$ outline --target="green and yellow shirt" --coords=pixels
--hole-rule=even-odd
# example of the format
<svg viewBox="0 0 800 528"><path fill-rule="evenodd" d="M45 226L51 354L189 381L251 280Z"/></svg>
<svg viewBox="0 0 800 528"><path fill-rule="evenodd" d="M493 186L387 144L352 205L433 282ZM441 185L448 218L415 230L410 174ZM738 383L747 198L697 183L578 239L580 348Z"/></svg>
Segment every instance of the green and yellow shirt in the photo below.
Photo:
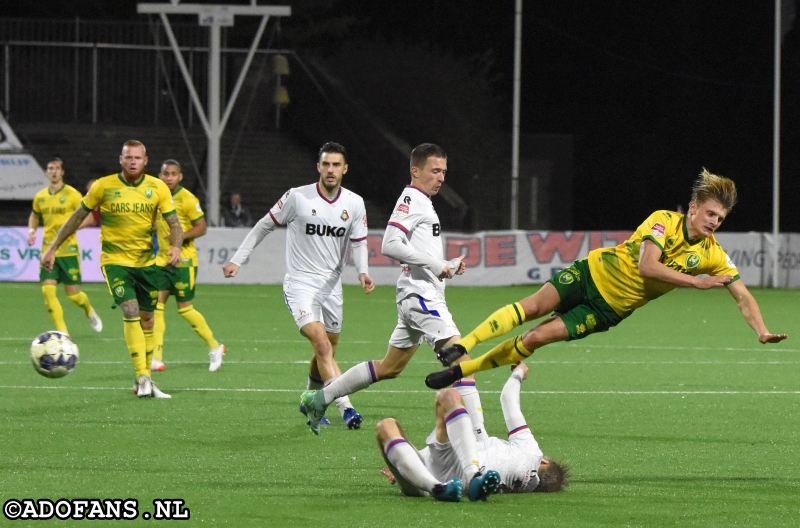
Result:
<svg viewBox="0 0 800 528"><path fill-rule="evenodd" d="M173 200L180 224L184 232L190 230L194 224L204 217L204 213L198 200L194 194L179 185L172 194ZM169 236L170 232L169 225L163 217L159 216L157 227L159 250L155 263L160 266L166 266L169 259L167 252L172 246ZM181 261L178 267L198 266L198 262L196 246L193 240L184 240L180 255Z"/></svg>
<svg viewBox="0 0 800 528"><path fill-rule="evenodd" d="M675 284L640 276L638 268L641 244L645 239L654 242L662 251L660 262L673 270L694 276L705 274L712 276L727 274L733 276L733 281L740 279L737 270L713 235L689 241L684 214L664 210L654 212L642 223L628 240L614 248L599 248L589 252L588 261L591 274L600 294L618 315L625 318L634 310L676 288Z"/></svg>
<svg viewBox="0 0 800 528"><path fill-rule="evenodd" d="M42 253L46 252L55 239L60 228L80 205L82 196L79 191L69 185L65 184L57 191L51 194L49 187L43 189L36 194L33 200L32 211L41 219L43 227L43 238ZM79 255L79 247L76 235L72 233L59 247L56 251L56 257L75 256Z"/></svg>
<svg viewBox="0 0 800 528"><path fill-rule="evenodd" d="M143 175L137 183L129 184L120 173L98 178L80 204L88 212L99 206L102 219L100 235L101 241L101 265L111 264L132 267L145 267L155 263L151 233L154 222L162 215L167 216L176 213L169 189L163 181L150 175Z"/></svg>

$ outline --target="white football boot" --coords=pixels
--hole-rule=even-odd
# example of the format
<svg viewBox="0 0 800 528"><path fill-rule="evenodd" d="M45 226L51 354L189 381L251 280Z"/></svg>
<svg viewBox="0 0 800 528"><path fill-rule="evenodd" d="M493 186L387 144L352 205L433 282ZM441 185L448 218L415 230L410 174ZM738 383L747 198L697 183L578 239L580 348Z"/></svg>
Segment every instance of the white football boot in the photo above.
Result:
<svg viewBox="0 0 800 528"><path fill-rule="evenodd" d="M226 348L224 344L220 344L217 348L209 350L209 358L210 362L209 371L213 372L217 371L220 367L223 360L223 356L226 352Z"/></svg>

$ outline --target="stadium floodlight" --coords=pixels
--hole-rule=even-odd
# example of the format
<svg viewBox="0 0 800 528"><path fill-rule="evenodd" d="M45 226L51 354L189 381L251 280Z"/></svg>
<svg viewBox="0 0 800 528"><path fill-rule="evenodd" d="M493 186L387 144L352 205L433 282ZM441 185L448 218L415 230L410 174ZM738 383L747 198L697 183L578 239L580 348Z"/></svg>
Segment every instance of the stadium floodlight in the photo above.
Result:
<svg viewBox="0 0 800 528"><path fill-rule="evenodd" d="M197 113L202 124L208 141L206 214L211 226L219 225L220 207L220 140L270 16L283 17L291 16L291 6L277 6L257 5L255 0L249 5L193 4L182 4L177 0L171 0L171 3L137 3L137 12L141 14L158 14L161 20ZM198 25L209 27L210 35L208 90L208 112L205 111L178 45L168 18L168 14L179 15L198 15ZM236 84L227 103L224 113L221 117L221 28L233 26L236 15L247 16L262 16L261 21Z"/></svg>

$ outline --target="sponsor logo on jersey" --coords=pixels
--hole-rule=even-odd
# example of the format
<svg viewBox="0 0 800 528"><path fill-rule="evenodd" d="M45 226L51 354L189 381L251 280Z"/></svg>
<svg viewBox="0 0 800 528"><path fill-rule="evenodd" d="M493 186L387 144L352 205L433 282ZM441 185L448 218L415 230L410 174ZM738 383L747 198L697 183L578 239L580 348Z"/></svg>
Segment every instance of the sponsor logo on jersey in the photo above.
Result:
<svg viewBox="0 0 800 528"><path fill-rule="evenodd" d="M727 265L732 268L736 269L736 265L735 264L727 254L725 254Z"/></svg>
<svg viewBox="0 0 800 528"><path fill-rule="evenodd" d="M686 263L686 268L688 269L692 269L696 267L700 264L700 258L697 254L693 253L692 253L687 256Z"/></svg>
<svg viewBox="0 0 800 528"><path fill-rule="evenodd" d="M411 201L411 197L407 195L406 195L403 200L404 203L410 205Z"/></svg>
<svg viewBox="0 0 800 528"><path fill-rule="evenodd" d="M317 213L315 209L311 209L313 210L311 212L312 216L316 216Z"/></svg>
<svg viewBox="0 0 800 528"><path fill-rule="evenodd" d="M305 227L305 234L310 235L327 236L339 238L344 236L346 229L342 227L319 225L307 223Z"/></svg>
<svg viewBox="0 0 800 528"><path fill-rule="evenodd" d="M396 210L396 213L403 215L408 215L409 213L409 209L408 205L404 204L399 204Z"/></svg>
<svg viewBox="0 0 800 528"><path fill-rule="evenodd" d="M367 215L365 214L362 219L363 224L365 227L368 226Z"/></svg>
<svg viewBox="0 0 800 528"><path fill-rule="evenodd" d="M278 209L282 209L283 205L283 201L282 199L277 202L276 206Z"/></svg>
<svg viewBox="0 0 800 528"><path fill-rule="evenodd" d="M196 208L197 212L202 213L202 209L200 204L199 201L196 205Z"/></svg>
<svg viewBox="0 0 800 528"><path fill-rule="evenodd" d="M666 229L664 225L660 223L657 223L652 226L651 231L653 235L657 237L661 237L664 236L665 232Z"/></svg>
<svg viewBox="0 0 800 528"><path fill-rule="evenodd" d="M587 315L586 320L586 326L587 326L589 330L594 330L595 326L596 328L597 322L594 314L589 314Z"/></svg>
<svg viewBox="0 0 800 528"><path fill-rule="evenodd" d="M343 210L341 215L340 217L343 221L347 221L349 219L349 215L347 211L345 210Z"/></svg>

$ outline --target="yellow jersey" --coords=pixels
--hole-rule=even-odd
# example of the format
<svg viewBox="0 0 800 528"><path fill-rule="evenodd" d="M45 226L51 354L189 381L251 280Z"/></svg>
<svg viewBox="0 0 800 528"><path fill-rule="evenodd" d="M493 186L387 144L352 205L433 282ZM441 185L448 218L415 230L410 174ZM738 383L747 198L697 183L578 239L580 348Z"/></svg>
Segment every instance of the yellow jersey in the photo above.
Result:
<svg viewBox="0 0 800 528"><path fill-rule="evenodd" d="M194 224L204 217L204 213L198 199L189 191L181 186L177 186L172 195L173 200L180 224L184 232L190 230ZM159 248L155 263L160 266L166 266L169 259L167 252L172 246L169 238L170 232L169 225L163 217L159 216L157 223L158 243ZM197 252L193 238L192 240L184 240L180 255L181 261L178 267L198 266Z"/></svg>
<svg viewBox="0 0 800 528"><path fill-rule="evenodd" d="M43 230L42 254L46 252L55 239L59 229L80 206L82 196L79 191L69 185L65 184L57 191L51 194L49 187L41 190L36 194L33 200L32 211L42 220ZM56 251L55 257L75 256L79 255L79 247L76 235L72 233L59 247Z"/></svg>
<svg viewBox="0 0 800 528"><path fill-rule="evenodd" d="M81 203L82 207L89 212L99 205L102 220L100 233L101 245L100 265L111 264L132 267L144 267L156 263L153 253L152 228L158 216L175 214L175 210L169 189L163 181L150 175L144 175L134 184L129 183L118 173L99 178L91 187Z"/></svg>
<svg viewBox="0 0 800 528"><path fill-rule="evenodd" d="M739 279L737 269L713 236L689 240L684 214L662 210L653 213L637 229L627 241L613 248L598 248L589 253L588 262L591 275L601 295L616 313L625 318L634 310L674 289L677 285L655 279L640 277L638 267L641 245L644 240L650 240L662 250L660 262L673 270L694 276L705 274L712 276L728 274L734 277L731 282Z"/></svg>

